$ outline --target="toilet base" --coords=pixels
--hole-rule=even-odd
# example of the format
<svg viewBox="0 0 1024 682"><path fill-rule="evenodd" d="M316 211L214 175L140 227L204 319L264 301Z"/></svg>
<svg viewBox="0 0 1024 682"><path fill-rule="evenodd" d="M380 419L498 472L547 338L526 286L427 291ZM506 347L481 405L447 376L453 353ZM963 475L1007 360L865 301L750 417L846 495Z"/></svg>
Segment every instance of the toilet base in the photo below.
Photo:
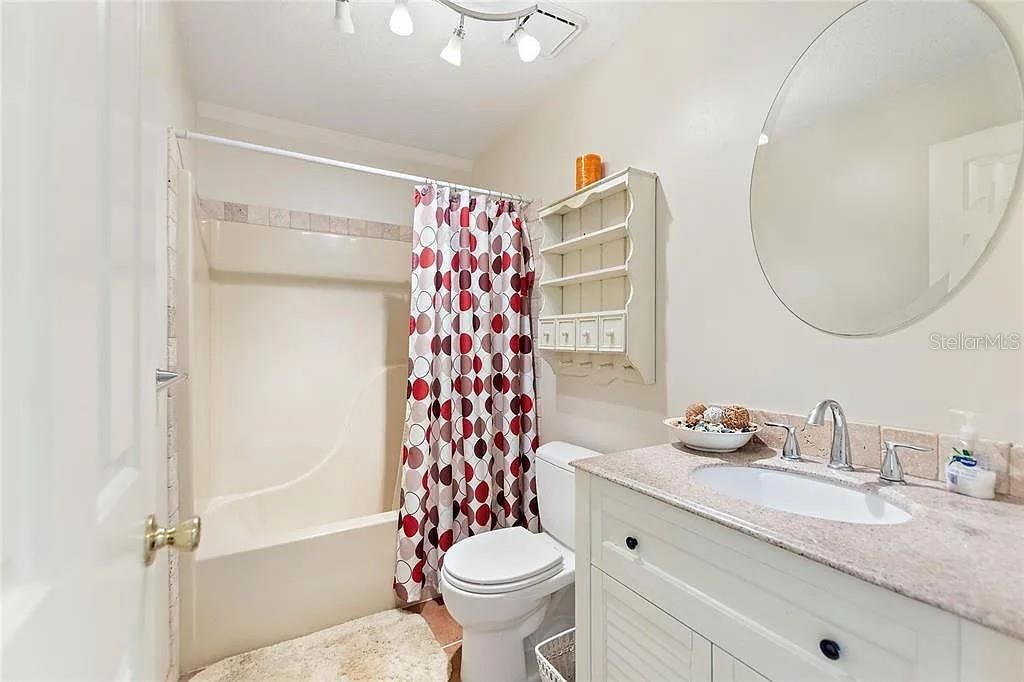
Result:
<svg viewBox="0 0 1024 682"><path fill-rule="evenodd" d="M461 676L462 682L524 682L527 678L526 653L524 649L524 639L536 631L544 619L547 609L548 599L543 599L535 610L511 628L489 630L463 629Z"/></svg>

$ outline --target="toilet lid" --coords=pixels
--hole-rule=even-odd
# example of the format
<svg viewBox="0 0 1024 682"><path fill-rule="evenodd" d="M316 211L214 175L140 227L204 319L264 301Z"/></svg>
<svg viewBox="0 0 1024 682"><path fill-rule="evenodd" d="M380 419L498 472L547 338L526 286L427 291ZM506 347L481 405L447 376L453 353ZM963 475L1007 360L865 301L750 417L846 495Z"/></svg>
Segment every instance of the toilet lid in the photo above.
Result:
<svg viewBox="0 0 1024 682"><path fill-rule="evenodd" d="M538 582L558 572L561 567L563 556L554 543L544 536L532 533L521 527L514 527L485 533L468 538L456 544L447 551L444 558L444 570L459 582L482 586L507 586L514 583L521 587L526 583Z"/></svg>
<svg viewBox="0 0 1024 682"><path fill-rule="evenodd" d="M520 580L502 584L480 584L460 580L449 573L446 568L441 570L445 579L450 585L463 591L476 594L509 594L532 586L554 577L562 571L562 566L556 564L548 571Z"/></svg>

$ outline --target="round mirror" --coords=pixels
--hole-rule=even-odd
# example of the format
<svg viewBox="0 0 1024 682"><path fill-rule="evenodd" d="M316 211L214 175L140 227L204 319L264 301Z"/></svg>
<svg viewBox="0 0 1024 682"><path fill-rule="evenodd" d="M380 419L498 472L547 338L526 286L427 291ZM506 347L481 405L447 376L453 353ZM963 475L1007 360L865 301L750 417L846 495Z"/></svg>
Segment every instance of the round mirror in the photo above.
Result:
<svg viewBox="0 0 1024 682"><path fill-rule="evenodd" d="M1020 77L1014 57L996 24L979 8L966 2L893 2L870 0L844 13L811 44L790 72L775 99L758 142L751 181L751 224L757 254L766 278L777 296L795 315L816 328L839 335L871 335L895 330L937 308L978 264L996 232L1015 186L1024 138Z"/></svg>

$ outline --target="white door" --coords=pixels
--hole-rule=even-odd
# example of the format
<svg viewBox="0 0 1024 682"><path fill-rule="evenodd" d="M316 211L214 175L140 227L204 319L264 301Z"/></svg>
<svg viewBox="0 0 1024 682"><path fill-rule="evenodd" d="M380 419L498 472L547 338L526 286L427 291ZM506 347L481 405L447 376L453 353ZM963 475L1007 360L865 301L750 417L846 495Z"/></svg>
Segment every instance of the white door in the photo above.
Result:
<svg viewBox="0 0 1024 682"><path fill-rule="evenodd" d="M166 558L147 568L142 559L144 516L166 509L161 498L154 371L161 362L156 282L155 216L142 197L142 3L6 3L2 4L2 218L2 404L2 679L163 680L167 670L167 589Z"/></svg>
<svg viewBox="0 0 1024 682"><path fill-rule="evenodd" d="M1018 122L981 130L932 145L929 149L929 221L930 285L934 284L948 275L946 290L951 291L966 277L985 250L997 229L1012 194L1021 160L1021 146L1022 124Z"/></svg>

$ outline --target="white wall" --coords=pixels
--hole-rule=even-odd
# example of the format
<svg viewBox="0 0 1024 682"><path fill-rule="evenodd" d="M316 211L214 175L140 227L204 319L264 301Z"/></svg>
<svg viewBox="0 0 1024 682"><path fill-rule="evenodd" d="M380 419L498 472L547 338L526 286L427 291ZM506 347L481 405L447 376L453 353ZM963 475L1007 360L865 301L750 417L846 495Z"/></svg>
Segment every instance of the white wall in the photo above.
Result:
<svg viewBox="0 0 1024 682"><path fill-rule="evenodd" d="M197 141L188 141L198 157L199 177L198 192L204 198L307 211L401 225L411 224L413 186L406 181L371 175ZM465 159L355 136L207 103L200 103L197 129L201 132L449 181L466 182L473 164Z"/></svg>
<svg viewBox="0 0 1024 682"><path fill-rule="evenodd" d="M1021 276L1024 211L1018 191L993 250L976 276L940 310L907 329L879 338L847 339L826 335L803 324L775 298L761 273L751 239L748 209L750 170L758 135L777 88L803 49L848 5L817 3L680 3L650 6L643 19L604 59L593 64L475 163L475 184L518 187L535 199L553 199L572 191L574 157L583 152L601 152L609 172L631 165L659 173L657 342L661 367L656 385L597 385L585 379L556 378L545 364L541 370L542 438L565 439L607 451L666 441L660 419L680 413L691 400L730 401L801 414L824 396L841 400L853 420L950 432L959 424L947 409L960 407L977 411L982 432L994 438L1024 440L1024 352L945 352L929 350L930 333L1022 332L1024 317ZM1020 55L1024 36L1024 3L998 3L991 8Z"/></svg>

